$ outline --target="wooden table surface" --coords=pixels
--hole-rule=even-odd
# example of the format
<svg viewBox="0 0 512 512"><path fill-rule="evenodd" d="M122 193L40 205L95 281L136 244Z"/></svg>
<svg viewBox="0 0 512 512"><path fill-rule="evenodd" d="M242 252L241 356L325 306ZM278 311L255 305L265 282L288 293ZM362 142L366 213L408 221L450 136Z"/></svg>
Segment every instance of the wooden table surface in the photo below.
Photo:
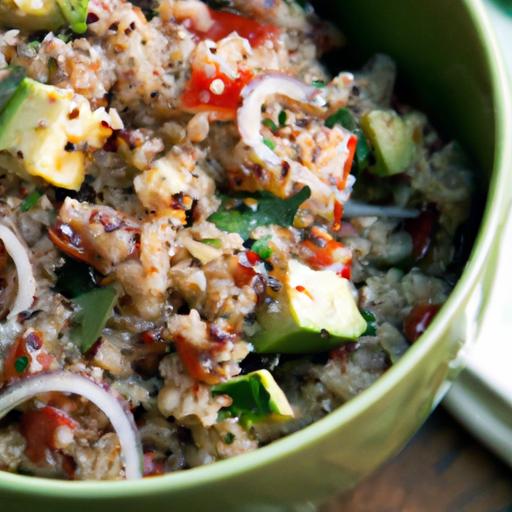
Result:
<svg viewBox="0 0 512 512"><path fill-rule="evenodd" d="M466 432L463 428L443 410L439 408L401 454L363 482L354 491L335 499L323 508L321 512L512 512L512 471Z"/></svg>

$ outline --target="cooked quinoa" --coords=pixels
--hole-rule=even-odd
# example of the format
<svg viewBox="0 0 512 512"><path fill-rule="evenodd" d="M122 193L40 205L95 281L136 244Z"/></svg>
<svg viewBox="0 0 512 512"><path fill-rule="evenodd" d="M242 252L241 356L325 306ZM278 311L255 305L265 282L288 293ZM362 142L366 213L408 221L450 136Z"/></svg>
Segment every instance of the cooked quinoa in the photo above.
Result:
<svg viewBox="0 0 512 512"><path fill-rule="evenodd" d="M5 135L15 120L0 126L0 206L6 236L0 230L0 416L4 414L1 393L48 375L75 374L88 379L123 405L142 447L145 477L187 469L252 451L315 422L369 387L414 344L446 299L458 276L454 261L460 230L469 214L472 173L457 143L444 143L424 115L399 101L393 96L396 68L391 58L377 54L361 71L332 75L320 58L343 44L342 34L295 0L206 2L194 0L161 0L157 3L91 0L86 4L86 33L75 33L64 23L46 30L29 30L15 24L0 29L0 69L0 104L0 125L4 110L24 117L16 136ZM0 469L31 475L80 480L121 479L127 477L123 451L109 414L78 393L49 392L30 397L0 419ZM15 69L28 92L19 105L1 98ZM52 126L38 100L24 108L38 93L67 114ZM251 383L249 404L232 391L242 382ZM12 253L29 255L24 268ZM0 0L0 10L9 9L9 0Z"/></svg>

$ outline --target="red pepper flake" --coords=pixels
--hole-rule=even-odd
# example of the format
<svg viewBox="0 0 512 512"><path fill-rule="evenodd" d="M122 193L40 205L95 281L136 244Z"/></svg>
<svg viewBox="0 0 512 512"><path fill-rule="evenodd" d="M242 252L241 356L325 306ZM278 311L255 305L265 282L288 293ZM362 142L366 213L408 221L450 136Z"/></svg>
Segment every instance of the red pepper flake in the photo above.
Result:
<svg viewBox="0 0 512 512"><path fill-rule="evenodd" d="M415 342L426 330L440 309L442 305L425 304L421 304L414 307L404 321L403 326L403 330L406 337L411 343Z"/></svg>
<svg viewBox="0 0 512 512"><path fill-rule="evenodd" d="M306 291L305 287L301 285L297 285L299 286L296 286L296 290L301 293Z"/></svg>

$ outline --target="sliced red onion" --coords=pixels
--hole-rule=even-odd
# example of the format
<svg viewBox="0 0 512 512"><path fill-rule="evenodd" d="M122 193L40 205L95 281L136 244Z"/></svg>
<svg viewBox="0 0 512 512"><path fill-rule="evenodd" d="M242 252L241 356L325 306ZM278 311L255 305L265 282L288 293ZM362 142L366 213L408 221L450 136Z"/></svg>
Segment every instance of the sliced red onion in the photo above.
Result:
<svg viewBox="0 0 512 512"><path fill-rule="evenodd" d="M83 376L69 372L62 371L45 374L39 374L19 380L8 386L0 393L0 419L15 407L39 394L51 392L73 393L84 397L96 405L108 418L118 436L125 468L126 479L138 479L142 478L143 459L140 438L133 417L130 412L123 407L120 401L102 387L93 381Z"/></svg>
<svg viewBox="0 0 512 512"><path fill-rule="evenodd" d="M36 284L28 250L11 229L0 223L0 239L3 243L7 252L12 259L16 267L17 275L17 294L9 313L8 318L12 318L22 311L29 309L32 305L36 290Z"/></svg>
<svg viewBox="0 0 512 512"><path fill-rule="evenodd" d="M372 205L352 200L349 200L344 206L344 218L365 217L380 217L401 218L405 219L410 218L414 218L419 216L419 212L418 210L392 206L384 206Z"/></svg>
<svg viewBox="0 0 512 512"><path fill-rule="evenodd" d="M269 97L276 95L286 96L292 100L308 106L313 109L317 110L325 105L325 100L322 96L321 90L305 84L301 81L283 73L270 72L253 79L242 91L243 104L238 110L237 118L239 131L244 143L251 147L259 158L264 162L273 166L281 166L281 160L271 149L264 144L261 133L262 107Z"/></svg>

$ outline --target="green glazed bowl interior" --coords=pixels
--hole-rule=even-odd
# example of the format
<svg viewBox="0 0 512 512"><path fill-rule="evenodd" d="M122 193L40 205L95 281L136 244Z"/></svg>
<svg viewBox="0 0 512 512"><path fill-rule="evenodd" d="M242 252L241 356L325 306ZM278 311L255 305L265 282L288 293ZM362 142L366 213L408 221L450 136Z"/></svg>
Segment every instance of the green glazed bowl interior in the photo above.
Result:
<svg viewBox="0 0 512 512"><path fill-rule="evenodd" d="M417 104L427 109L437 124L460 141L480 169L479 189L487 191L487 204L469 262L451 297L426 333L393 368L365 392L327 417L299 432L249 454L192 470L134 482L69 482L40 479L0 472L0 509L12 512L33 510L44 511L139 511L145 508L153 512L164 511L259 511L306 510L309 504L321 501L336 492L348 489L398 451L423 422L447 388L446 383L461 369L461 348L474 339L480 316L485 308L485 298L494 278L492 263L498 247L498 234L511 200L511 171L505 165L512 160L512 142L510 93L496 43L480 0L390 0L382 3L372 0L324 0L319 7L328 11L331 19L337 21L362 57L378 52L388 53L396 59L401 77L415 93Z"/></svg>

